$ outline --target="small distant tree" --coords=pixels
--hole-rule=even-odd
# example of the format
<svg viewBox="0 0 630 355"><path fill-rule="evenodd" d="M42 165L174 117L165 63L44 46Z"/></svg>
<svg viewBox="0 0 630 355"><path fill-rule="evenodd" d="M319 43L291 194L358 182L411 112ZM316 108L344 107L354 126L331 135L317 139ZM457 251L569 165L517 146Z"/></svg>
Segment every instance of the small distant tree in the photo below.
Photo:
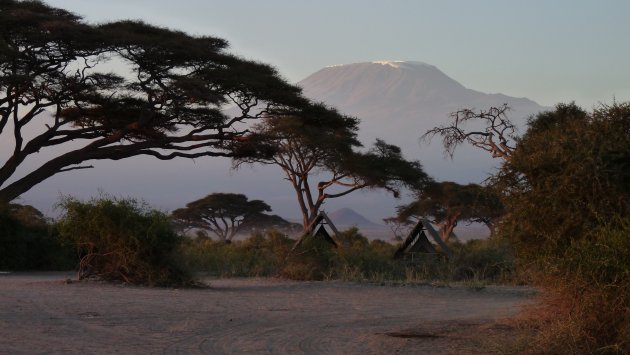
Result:
<svg viewBox="0 0 630 355"><path fill-rule="evenodd" d="M236 166L246 163L258 163L278 166L284 173L286 178L294 189L302 216L304 231L317 216L320 209L327 200L341 197L363 188L383 188L397 196L404 185L420 187L430 180L418 162L405 160L402 156L400 148L379 140L366 152L357 151L361 146L357 139L358 122L356 118L343 115L322 105L314 104L298 113L290 112L281 112L265 117L261 123L255 126L253 137L273 149L273 154L266 156L246 156L235 161Z"/></svg>
<svg viewBox="0 0 630 355"><path fill-rule="evenodd" d="M178 209L172 212L171 217L177 224L186 228L197 228L207 230L213 233L221 241L226 242L230 242L236 234L244 230L244 227L251 226L257 221L262 221L266 218L264 212L271 211L271 207L261 200L249 200L244 194L224 193L213 193L203 198L188 203L185 208Z"/></svg>
<svg viewBox="0 0 630 355"><path fill-rule="evenodd" d="M498 198L489 192L485 187L475 184L462 185L446 181L432 184L422 191L417 193L417 199L409 204L398 207L398 221L402 223L411 220L422 218L428 218L438 226L440 236L443 240L447 241L460 221L483 222L489 227L490 231L494 231L494 224L502 212L502 206Z"/></svg>

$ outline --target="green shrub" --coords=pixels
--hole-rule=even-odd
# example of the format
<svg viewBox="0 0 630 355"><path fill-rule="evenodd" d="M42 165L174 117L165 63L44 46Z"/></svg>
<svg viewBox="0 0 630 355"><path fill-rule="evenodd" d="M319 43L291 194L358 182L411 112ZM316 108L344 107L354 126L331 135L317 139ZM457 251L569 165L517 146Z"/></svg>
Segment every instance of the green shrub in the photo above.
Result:
<svg viewBox="0 0 630 355"><path fill-rule="evenodd" d="M191 284L191 276L183 267L178 255L181 238L171 229L168 217L162 212L152 210L132 199L118 199L103 197L87 202L82 202L73 198L66 198L59 204L64 213L58 223L59 232L63 241L76 247L80 255L79 278L94 277L109 281L121 281L134 284L145 284L155 286L178 286Z"/></svg>

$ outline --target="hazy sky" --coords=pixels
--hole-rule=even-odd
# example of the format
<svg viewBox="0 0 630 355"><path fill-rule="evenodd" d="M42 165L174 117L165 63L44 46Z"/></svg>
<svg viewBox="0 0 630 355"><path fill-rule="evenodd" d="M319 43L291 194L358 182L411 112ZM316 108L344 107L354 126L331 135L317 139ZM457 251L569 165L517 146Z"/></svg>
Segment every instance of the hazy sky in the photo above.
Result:
<svg viewBox="0 0 630 355"><path fill-rule="evenodd" d="M481 1L463 0L390 0L386 1L358 0L269 0L265 1L245 0L214 1L200 0L119 0L97 1L75 0L47 0L49 4L76 12L90 21L99 22L118 19L141 19L150 23L183 30L193 34L218 36L231 41L231 52L274 65L290 82L296 82L324 66L385 59L422 61L436 66L466 87L489 93L499 92L516 97L528 97L547 107L560 102L574 101L588 109L600 101L610 102L615 97L620 101L630 99L630 1L624 0L485 0Z"/></svg>
<svg viewBox="0 0 630 355"><path fill-rule="evenodd" d="M325 66L379 60L413 60L432 64L465 86L479 91L528 98L546 106L573 101L590 110L597 102L625 101L630 99L630 0L530 0L526 1L496 0L475 1L469 0L397 0L382 1L360 0L228 0L223 1L195 0L166 1L162 0L45 0L48 4L75 12L91 22L102 22L121 19L135 19L199 35L214 35L229 40L232 53L274 65L289 82L297 82ZM136 158L117 162L104 161L95 163L96 169L59 174L47 180L23 196L21 203L33 204L48 214L55 214L50 207L62 193L83 197L95 196L98 189L117 195L142 197L155 206L168 211L211 192L242 192L253 198L262 198L272 205L274 212L287 217L297 217L295 199L284 181L262 181L257 176L252 183L252 170L229 172L229 162L214 160L183 160L151 163ZM352 205L338 204L329 207L351 207L376 221L393 213L393 209L375 211L382 206L383 194L359 192L363 202Z"/></svg>

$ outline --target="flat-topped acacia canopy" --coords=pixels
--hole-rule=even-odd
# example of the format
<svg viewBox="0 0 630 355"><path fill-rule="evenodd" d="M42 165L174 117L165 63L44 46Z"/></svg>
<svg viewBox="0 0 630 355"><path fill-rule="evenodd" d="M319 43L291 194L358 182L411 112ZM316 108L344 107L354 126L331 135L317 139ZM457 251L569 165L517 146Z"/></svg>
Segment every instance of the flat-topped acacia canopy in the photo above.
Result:
<svg viewBox="0 0 630 355"><path fill-rule="evenodd" d="M60 172L91 167L82 163L93 160L108 159L116 160L141 155L150 155L163 160L179 157L228 156L262 153L254 148L239 149L239 145L247 139L248 134L246 121L259 118L278 108L295 110L310 103L300 95L300 89L287 83L269 66L239 58L226 52L227 42L223 39L206 36L195 37L182 32L156 27L137 21L126 21L94 25L83 22L80 16L33 1L0 0L0 140L7 149L0 155L5 160L0 167L0 201L11 201L44 180ZM53 147L64 151L43 164L16 177L16 170L29 157ZM239 108L234 116L227 116L223 110L228 104Z"/></svg>

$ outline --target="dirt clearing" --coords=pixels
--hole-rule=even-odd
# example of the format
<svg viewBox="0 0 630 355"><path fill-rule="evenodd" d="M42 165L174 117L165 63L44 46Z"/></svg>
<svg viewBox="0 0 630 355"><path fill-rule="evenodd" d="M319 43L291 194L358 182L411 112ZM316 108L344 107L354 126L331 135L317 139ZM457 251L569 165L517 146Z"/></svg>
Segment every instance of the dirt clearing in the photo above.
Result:
<svg viewBox="0 0 630 355"><path fill-rule="evenodd" d="M339 282L298 282L274 279L204 279L212 286L207 289L169 289L149 288L91 282L66 282L76 276L69 273L15 273L0 275L0 353L70 352L75 353L270 353L438 353L493 352L501 338L513 335L514 331L507 323L499 320L515 315L522 306L532 302L532 289L513 287L489 287L479 290L463 287L393 286Z"/></svg>

